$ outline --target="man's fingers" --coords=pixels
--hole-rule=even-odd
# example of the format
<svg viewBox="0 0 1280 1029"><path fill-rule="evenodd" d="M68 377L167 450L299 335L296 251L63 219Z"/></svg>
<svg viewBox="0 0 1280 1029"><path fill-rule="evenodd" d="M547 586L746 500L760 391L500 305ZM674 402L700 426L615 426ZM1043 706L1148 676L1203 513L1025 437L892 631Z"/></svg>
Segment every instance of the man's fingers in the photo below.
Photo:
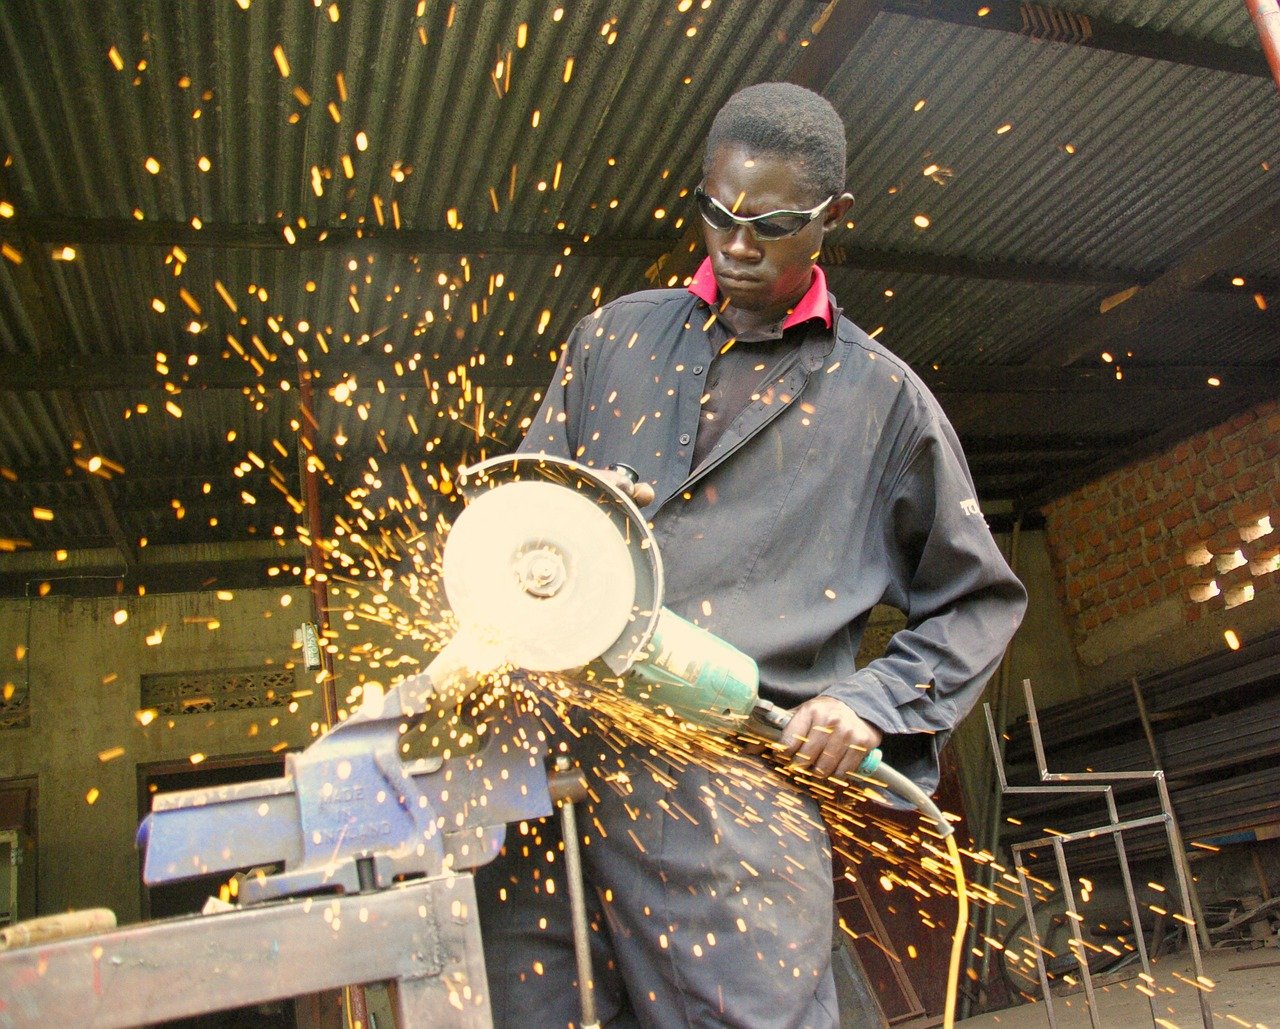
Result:
<svg viewBox="0 0 1280 1029"><path fill-rule="evenodd" d="M807 740L811 724L811 717L801 708L795 712L783 732L779 741L780 749L785 756L792 757L797 753Z"/></svg>
<svg viewBox="0 0 1280 1029"><path fill-rule="evenodd" d="M656 495L652 486L646 482L638 482L632 485L630 492L631 497L638 507L646 507L654 501Z"/></svg>

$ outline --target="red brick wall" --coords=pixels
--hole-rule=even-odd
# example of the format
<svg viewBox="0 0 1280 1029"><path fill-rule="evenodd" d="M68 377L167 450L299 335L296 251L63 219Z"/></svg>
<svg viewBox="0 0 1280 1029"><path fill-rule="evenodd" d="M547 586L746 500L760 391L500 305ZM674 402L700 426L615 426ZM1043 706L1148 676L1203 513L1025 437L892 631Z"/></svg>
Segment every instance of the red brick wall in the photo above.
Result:
<svg viewBox="0 0 1280 1029"><path fill-rule="evenodd" d="M1180 598L1185 622L1194 622L1207 612L1228 609L1266 592L1280 593L1280 427L1280 404L1269 402L1183 442L1167 452L1124 468L1045 506L1047 540L1055 569L1059 599L1079 636L1170 598Z"/></svg>

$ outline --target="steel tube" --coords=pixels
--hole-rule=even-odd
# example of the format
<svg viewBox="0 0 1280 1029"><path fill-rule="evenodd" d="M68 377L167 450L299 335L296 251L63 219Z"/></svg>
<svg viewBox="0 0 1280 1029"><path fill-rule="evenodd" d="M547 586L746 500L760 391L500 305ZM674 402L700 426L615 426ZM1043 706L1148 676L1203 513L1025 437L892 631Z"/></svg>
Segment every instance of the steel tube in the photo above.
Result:
<svg viewBox="0 0 1280 1029"><path fill-rule="evenodd" d="M590 952L590 938L585 909L585 895L574 803L566 799L561 808L563 836L575 953L579 985L583 1029L598 1029L599 1025L596 1014L593 975Z"/></svg>

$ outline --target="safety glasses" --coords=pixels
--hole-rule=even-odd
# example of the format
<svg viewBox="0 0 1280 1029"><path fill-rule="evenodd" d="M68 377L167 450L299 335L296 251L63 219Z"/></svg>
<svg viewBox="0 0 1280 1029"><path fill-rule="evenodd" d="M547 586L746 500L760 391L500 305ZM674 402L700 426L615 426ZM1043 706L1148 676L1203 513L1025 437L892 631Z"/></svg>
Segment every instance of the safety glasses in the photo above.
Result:
<svg viewBox="0 0 1280 1029"><path fill-rule="evenodd" d="M751 217L738 216L704 191L700 185L695 187L694 194L703 220L711 227L720 231L730 231L737 226L744 226L760 241L772 241L785 239L798 233L819 216L834 199L834 194L811 210L803 211L778 210Z"/></svg>

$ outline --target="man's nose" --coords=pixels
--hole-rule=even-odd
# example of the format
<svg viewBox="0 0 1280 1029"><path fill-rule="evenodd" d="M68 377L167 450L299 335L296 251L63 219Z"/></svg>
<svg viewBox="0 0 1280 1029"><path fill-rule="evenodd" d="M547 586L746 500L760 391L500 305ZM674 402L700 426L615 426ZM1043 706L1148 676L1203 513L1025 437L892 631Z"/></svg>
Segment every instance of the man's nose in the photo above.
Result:
<svg viewBox="0 0 1280 1029"><path fill-rule="evenodd" d="M737 225L728 236L722 248L723 252L737 261L752 262L759 260L762 255L762 251L757 241L747 226Z"/></svg>

